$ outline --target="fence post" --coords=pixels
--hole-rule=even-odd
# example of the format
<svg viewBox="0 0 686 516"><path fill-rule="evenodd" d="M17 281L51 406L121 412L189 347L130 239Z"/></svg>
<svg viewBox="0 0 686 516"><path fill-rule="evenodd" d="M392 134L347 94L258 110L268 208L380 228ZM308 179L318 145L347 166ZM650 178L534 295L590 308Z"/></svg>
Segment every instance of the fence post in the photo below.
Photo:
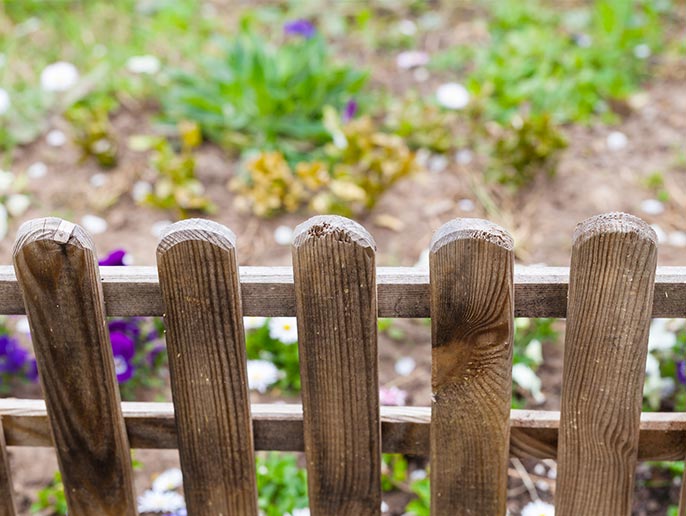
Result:
<svg viewBox="0 0 686 516"><path fill-rule="evenodd" d="M16 507L14 497L14 492L6 446L2 422L2 418L0 416L0 516L16 516Z"/></svg>
<svg viewBox="0 0 686 516"><path fill-rule="evenodd" d="M364 228L351 220L334 216L317 216L296 227L293 249L293 260L303 401L305 447L307 460L310 506L313 516L380 515L381 496L380 465L381 460L377 341L377 305L375 271L375 243Z"/></svg>
<svg viewBox="0 0 686 516"><path fill-rule="evenodd" d="M621 213L611 213L590 218L577 226L574 237L571 261L564 360L558 452L558 477L556 497L556 513L560 516L592 516L602 514L629 515L631 511L648 340L657 256L656 234L646 223L636 217Z"/></svg>
<svg viewBox="0 0 686 516"><path fill-rule="evenodd" d="M33 344L70 515L74 516L98 514L116 516L136 514L129 444L124 425L112 351L106 323L103 296L94 246L90 236L80 227L57 218L46 218L28 221L19 228L14 250L14 265L30 324Z"/></svg>
<svg viewBox="0 0 686 516"><path fill-rule="evenodd" d="M257 493L250 402L247 383L246 355L239 278L234 234L224 226L207 220L191 219L173 224L164 234L157 250L159 278L166 312L167 343L178 436L179 451L184 480L184 492L189 513L199 515L236 514L257 515Z"/></svg>
<svg viewBox="0 0 686 516"><path fill-rule="evenodd" d="M513 282L514 246L511 236L497 225L478 219L456 219L442 226L434 235L430 249L430 268L432 343L432 419L430 439L431 447L431 510L433 515L505 514L506 509L511 397L511 377L514 318Z"/></svg>

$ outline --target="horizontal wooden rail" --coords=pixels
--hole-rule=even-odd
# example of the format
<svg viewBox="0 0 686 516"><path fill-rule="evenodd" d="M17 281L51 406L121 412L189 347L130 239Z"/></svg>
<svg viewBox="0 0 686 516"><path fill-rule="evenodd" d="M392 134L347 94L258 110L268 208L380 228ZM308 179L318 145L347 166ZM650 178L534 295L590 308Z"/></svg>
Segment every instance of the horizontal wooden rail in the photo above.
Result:
<svg viewBox="0 0 686 516"><path fill-rule="evenodd" d="M161 316L164 310L156 267L101 267L106 313L110 316ZM566 314L569 269L565 267L515 267L514 283L515 297L515 317L549 317L564 318ZM239 268L244 312L245 316L295 316L295 297L292 267L258 267L247 266ZM410 318L430 317L428 269L401 267L378 267L377 272L378 300L378 316L383 317ZM657 267L652 317L686 318L686 267ZM16 315L25 313L23 302L13 268L9 266L0 266L0 315Z"/></svg>
<svg viewBox="0 0 686 516"><path fill-rule="evenodd" d="M290 404L252 404L252 413L256 450L304 451L302 405ZM137 449L176 449L177 441L173 405L169 403L123 402L122 408L131 447ZM533 410L511 410L510 454L515 457L544 459L556 457L560 412ZM381 407L382 435L382 448L384 452L428 456L431 407L387 407ZM638 460L682 460L686 453L686 413L643 413L641 417ZM52 447L52 442L45 405L43 400L0 399L0 416L8 446Z"/></svg>

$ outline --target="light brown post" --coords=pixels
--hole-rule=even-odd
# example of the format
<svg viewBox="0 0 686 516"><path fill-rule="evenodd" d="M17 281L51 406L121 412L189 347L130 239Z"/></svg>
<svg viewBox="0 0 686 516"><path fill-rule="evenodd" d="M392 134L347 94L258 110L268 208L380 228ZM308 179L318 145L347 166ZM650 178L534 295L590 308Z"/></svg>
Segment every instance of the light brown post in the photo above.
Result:
<svg viewBox="0 0 686 516"><path fill-rule="evenodd" d="M636 217L621 213L611 213L590 218L577 226L572 250L558 450L558 479L556 497L556 514L563 516L630 515L637 453L648 338L657 255L656 234L646 223Z"/></svg>
<svg viewBox="0 0 686 516"><path fill-rule="evenodd" d="M296 227L293 248L293 260L303 401L305 447L307 459L310 508L314 516L380 515L381 492L380 481L380 463L381 459L377 341L377 306L375 272L375 243L363 226L342 217L319 215Z"/></svg>
<svg viewBox="0 0 686 516"><path fill-rule="evenodd" d="M2 423L2 418L0 418L0 516L16 516L16 507L14 499L14 493L11 473L9 466L9 460L7 452Z"/></svg>
<svg viewBox="0 0 686 516"><path fill-rule="evenodd" d="M102 291L94 246L90 236L80 227L57 218L31 220L20 227L14 250L14 267L22 292L30 324L33 344L70 514L74 516L99 514L116 516L136 514L129 445L122 415L113 357L106 322Z"/></svg>
<svg viewBox="0 0 686 516"><path fill-rule="evenodd" d="M158 246L157 257L160 282L166 313L167 342L185 496L189 513L197 515L257 515L257 496L250 403L247 383L246 356L237 260L234 234L224 226L207 220L192 219L176 223L167 230Z"/></svg>
<svg viewBox="0 0 686 516"><path fill-rule="evenodd" d="M432 420L430 437L431 457L431 511L433 515L504 515L506 510L511 394L511 377L514 318L513 267L514 262L513 241L509 234L497 225L481 219L456 219L442 226L433 237L430 249L431 318L432 322Z"/></svg>

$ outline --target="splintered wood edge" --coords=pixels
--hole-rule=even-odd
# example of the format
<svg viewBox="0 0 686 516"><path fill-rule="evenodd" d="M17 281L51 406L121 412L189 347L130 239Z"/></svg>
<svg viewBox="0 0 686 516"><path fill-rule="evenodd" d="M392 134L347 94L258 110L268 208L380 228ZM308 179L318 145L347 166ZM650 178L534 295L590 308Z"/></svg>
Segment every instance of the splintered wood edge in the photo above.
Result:
<svg viewBox="0 0 686 516"><path fill-rule="evenodd" d="M251 408L256 450L303 451L302 408L301 404L252 404ZM175 449L177 445L173 403L123 402L122 409L131 445L135 449ZM431 407L399 407L381 406L382 446L384 453L402 453L428 456ZM556 411L528 410L511 410L511 428L512 432L510 455L522 458L554 458L560 413ZM682 460L686 452L686 413L642 413L640 427L639 460ZM8 446L53 447L44 401L6 398L0 400L0 418L3 424Z"/></svg>
<svg viewBox="0 0 686 516"><path fill-rule="evenodd" d="M581 222L576 226L573 237L573 246L581 245L590 239L600 235L617 233L634 234L640 239L649 241L652 245L657 246L657 236L653 228L641 219L633 215L621 212L612 212L591 217Z"/></svg>
<svg viewBox="0 0 686 516"><path fill-rule="evenodd" d="M434 254L449 243L460 240L482 240L503 248L508 251L514 250L514 241L510 234L503 228L487 220L475 218L456 218L442 225L434 234L430 246L430 253Z"/></svg>
<svg viewBox="0 0 686 516"><path fill-rule="evenodd" d="M311 218L297 226L294 231L293 243L293 247L297 248L311 240L326 237L330 237L341 242L345 242L354 243L364 248L369 248L373 251L376 251L376 244L370 233L360 224L350 219L341 216L331 215L319 215Z"/></svg>
<svg viewBox="0 0 686 516"><path fill-rule="evenodd" d="M33 219L23 223L18 230L13 250L13 257L16 257L26 245L39 241L51 241L61 245L72 245L82 249L89 250L95 255L95 246L91 235L80 226L56 217L47 217L45 218Z"/></svg>
<svg viewBox="0 0 686 516"><path fill-rule="evenodd" d="M176 245L186 241L205 241L225 250L235 250L236 246L236 238L234 233L227 227L211 220L194 218L180 221L172 224L163 231L160 242L157 248L157 254L162 255Z"/></svg>

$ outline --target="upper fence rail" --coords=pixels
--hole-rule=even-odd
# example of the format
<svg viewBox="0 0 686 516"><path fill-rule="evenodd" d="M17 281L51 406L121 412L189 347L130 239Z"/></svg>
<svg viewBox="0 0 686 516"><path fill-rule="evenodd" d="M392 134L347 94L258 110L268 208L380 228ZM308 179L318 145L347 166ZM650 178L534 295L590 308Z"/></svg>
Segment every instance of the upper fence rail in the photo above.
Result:
<svg viewBox="0 0 686 516"><path fill-rule="evenodd" d="M156 267L151 266L100 267L106 312L107 316L162 316L165 311ZM569 267L514 266L515 317L542 317L565 318L567 311L567 298L569 279ZM295 292L292 266L269 267L241 266L240 271L240 283L244 316L274 317L295 316ZM428 269L412 267L377 267L378 317L421 318L430 316L430 290ZM686 318L686 267L663 266L656 269L652 318ZM19 315L26 313L13 266L0 266L0 315Z"/></svg>

